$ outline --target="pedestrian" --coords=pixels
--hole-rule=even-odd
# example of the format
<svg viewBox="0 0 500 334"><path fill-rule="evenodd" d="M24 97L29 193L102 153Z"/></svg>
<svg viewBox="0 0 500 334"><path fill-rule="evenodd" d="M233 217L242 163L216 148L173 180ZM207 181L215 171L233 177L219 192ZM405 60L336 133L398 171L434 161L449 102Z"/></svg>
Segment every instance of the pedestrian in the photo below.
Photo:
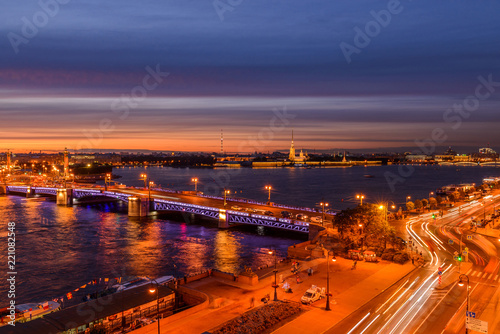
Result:
<svg viewBox="0 0 500 334"><path fill-rule="evenodd" d="M255 298L253 297L251 297L250 303L250 307L248 308L253 308L254 306Z"/></svg>
<svg viewBox="0 0 500 334"><path fill-rule="evenodd" d="M357 263L356 259L353 263L352 270L355 270L356 268Z"/></svg>
<svg viewBox="0 0 500 334"><path fill-rule="evenodd" d="M414 264L414 258L412 256L412 260L411 258L412 261L412 264Z"/></svg>

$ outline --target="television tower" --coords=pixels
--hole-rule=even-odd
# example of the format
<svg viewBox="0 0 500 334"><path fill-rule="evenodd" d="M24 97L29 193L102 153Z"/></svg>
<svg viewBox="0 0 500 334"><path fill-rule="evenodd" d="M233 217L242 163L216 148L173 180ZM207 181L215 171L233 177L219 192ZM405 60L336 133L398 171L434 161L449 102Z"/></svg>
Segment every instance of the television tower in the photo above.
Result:
<svg viewBox="0 0 500 334"><path fill-rule="evenodd" d="M221 128L221 134L220 138L221 142L221 148L220 153L222 157L224 155L223 146L223 131Z"/></svg>

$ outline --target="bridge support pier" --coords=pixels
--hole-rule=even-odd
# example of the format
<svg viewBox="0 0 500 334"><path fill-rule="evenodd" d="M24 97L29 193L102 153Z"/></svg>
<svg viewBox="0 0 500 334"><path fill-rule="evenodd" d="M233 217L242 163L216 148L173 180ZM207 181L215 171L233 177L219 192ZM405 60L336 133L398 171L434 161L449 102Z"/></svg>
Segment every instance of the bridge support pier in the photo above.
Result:
<svg viewBox="0 0 500 334"><path fill-rule="evenodd" d="M26 198L29 198L34 197L35 193L35 192L33 188L30 187L32 186L28 186L27 189L26 194Z"/></svg>
<svg viewBox="0 0 500 334"><path fill-rule="evenodd" d="M219 218L218 227L221 228L225 228L223 229L229 228L229 218L227 213L226 210L222 209L221 209L219 213Z"/></svg>
<svg viewBox="0 0 500 334"><path fill-rule="evenodd" d="M57 189L56 202L57 205L64 206L72 206L73 204L73 189L69 188L70 189L61 188Z"/></svg>
<svg viewBox="0 0 500 334"><path fill-rule="evenodd" d="M146 217L150 211L150 203L148 199L149 198L129 197L128 204L128 216L131 217Z"/></svg>

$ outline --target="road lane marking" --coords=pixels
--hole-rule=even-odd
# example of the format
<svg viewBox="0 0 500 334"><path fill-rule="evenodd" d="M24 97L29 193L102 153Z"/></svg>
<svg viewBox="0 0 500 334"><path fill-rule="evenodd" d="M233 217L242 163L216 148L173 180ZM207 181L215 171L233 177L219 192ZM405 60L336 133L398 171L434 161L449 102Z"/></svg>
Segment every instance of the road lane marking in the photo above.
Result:
<svg viewBox="0 0 500 334"><path fill-rule="evenodd" d="M472 270L472 268L470 269L469 270L466 274L466 275L470 275L469 274Z"/></svg>
<svg viewBox="0 0 500 334"><path fill-rule="evenodd" d="M478 271L474 271L471 276L475 276L477 272Z"/></svg>
<svg viewBox="0 0 500 334"><path fill-rule="evenodd" d="M485 272L482 278L484 279L487 275L488 273Z"/></svg>
<svg viewBox="0 0 500 334"><path fill-rule="evenodd" d="M490 274L490 277L489 275L488 280L490 280L492 278L493 274Z"/></svg>
<svg viewBox="0 0 500 334"><path fill-rule="evenodd" d="M496 281L498 278L498 274L496 275L494 280Z"/></svg>

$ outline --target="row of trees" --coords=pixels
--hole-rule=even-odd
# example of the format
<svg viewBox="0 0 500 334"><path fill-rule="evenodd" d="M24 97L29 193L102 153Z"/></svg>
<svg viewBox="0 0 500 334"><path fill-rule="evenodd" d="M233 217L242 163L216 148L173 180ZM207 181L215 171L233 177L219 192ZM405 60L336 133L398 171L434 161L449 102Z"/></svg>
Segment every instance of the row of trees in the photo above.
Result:
<svg viewBox="0 0 500 334"><path fill-rule="evenodd" d="M362 203L364 204L356 207L357 208L343 210L337 214L334 220L334 224L338 229L340 238L345 246L351 246L347 243L359 242L366 246L380 247L385 249L388 243L393 245L400 243L401 240L397 237L395 228L389 224L385 218L385 212L376 205L368 203ZM355 239L352 235L359 236Z"/></svg>

